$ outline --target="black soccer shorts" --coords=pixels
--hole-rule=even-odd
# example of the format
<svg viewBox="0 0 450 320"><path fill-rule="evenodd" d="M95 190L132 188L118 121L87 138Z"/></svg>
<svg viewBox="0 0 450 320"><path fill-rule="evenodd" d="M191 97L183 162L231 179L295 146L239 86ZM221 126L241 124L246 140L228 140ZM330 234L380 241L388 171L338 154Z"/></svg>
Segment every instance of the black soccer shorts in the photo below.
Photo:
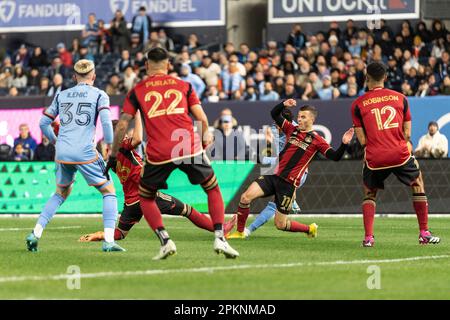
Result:
<svg viewBox="0 0 450 320"><path fill-rule="evenodd" d="M294 185L275 175L263 175L258 178L255 182L260 186L264 193L264 197L275 195L275 202L277 209L280 213L286 214L290 213L292 209L292 205L295 198L295 194L296 188Z"/></svg>
<svg viewBox="0 0 450 320"><path fill-rule="evenodd" d="M409 160L402 166L383 169L377 170L372 170L368 168L366 163L364 164L363 173L363 181L366 187L370 189L384 189L384 181L391 173L395 175L399 181L408 186L411 186L414 182L420 175L420 170L418 162L412 155Z"/></svg>
<svg viewBox="0 0 450 320"><path fill-rule="evenodd" d="M195 185L201 184L214 175L214 172L209 161L204 153L184 160L180 163L174 164L176 163L171 162L159 165L155 165L148 163L146 163L141 174L141 178L140 181L141 187L147 190L154 191L168 188L166 181L170 175L175 169L179 169L187 175L190 182Z"/></svg>

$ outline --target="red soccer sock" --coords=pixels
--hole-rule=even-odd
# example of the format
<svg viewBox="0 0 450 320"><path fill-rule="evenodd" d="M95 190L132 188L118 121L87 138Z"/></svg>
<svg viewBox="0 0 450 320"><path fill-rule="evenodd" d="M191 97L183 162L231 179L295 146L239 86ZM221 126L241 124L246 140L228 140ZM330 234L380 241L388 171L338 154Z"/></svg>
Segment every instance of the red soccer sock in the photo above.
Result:
<svg viewBox="0 0 450 320"><path fill-rule="evenodd" d="M287 227L284 231L292 232L296 232L309 233L310 228L308 227L310 226L306 225L300 223L296 221L288 221L287 223Z"/></svg>
<svg viewBox="0 0 450 320"><path fill-rule="evenodd" d="M371 200L365 200L362 205L363 217L365 232L365 236L373 236L373 231L375 212L376 205L375 201Z"/></svg>
<svg viewBox="0 0 450 320"><path fill-rule="evenodd" d="M200 213L193 208L192 207L190 215L188 217L189 220L198 227L206 230L212 232L214 232L214 227L212 222L210 218L205 215Z"/></svg>
<svg viewBox="0 0 450 320"><path fill-rule="evenodd" d="M115 227L114 236L114 240L121 240L125 238L125 236L120 229L116 228Z"/></svg>
<svg viewBox="0 0 450 320"><path fill-rule="evenodd" d="M423 231L428 230L428 205L427 198L425 194L426 193L416 193L414 194L413 195L413 204L417 217L420 231Z"/></svg>
<svg viewBox="0 0 450 320"><path fill-rule="evenodd" d="M164 228L162 217L161 213L156 203L155 199L145 198L141 196L140 197L140 204L141 210L147 222L152 229L152 230L156 232L158 228Z"/></svg>
<svg viewBox="0 0 450 320"><path fill-rule="evenodd" d="M250 210L250 204L244 204L240 202L239 205L237 215L237 231L239 232L243 232L245 228L246 223Z"/></svg>
<svg viewBox="0 0 450 320"><path fill-rule="evenodd" d="M215 186L215 187L209 190L206 190L207 195L208 199L208 211L212 221L213 225L219 225L217 224L223 225L224 221L224 210L225 212L224 204L222 196L220 189L218 185Z"/></svg>

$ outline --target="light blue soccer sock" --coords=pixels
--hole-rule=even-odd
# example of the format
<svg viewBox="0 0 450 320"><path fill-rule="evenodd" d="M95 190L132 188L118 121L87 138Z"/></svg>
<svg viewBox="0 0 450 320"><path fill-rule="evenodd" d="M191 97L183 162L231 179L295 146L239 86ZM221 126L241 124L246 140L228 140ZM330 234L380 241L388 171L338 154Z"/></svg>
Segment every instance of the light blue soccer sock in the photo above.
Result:
<svg viewBox="0 0 450 320"><path fill-rule="evenodd" d="M58 208L63 204L65 200L60 194L56 193L47 201L47 202L40 215L37 222L36 226L33 231L36 237L39 238L41 237L43 229L45 229L46 226L51 220L55 214Z"/></svg>
<svg viewBox="0 0 450 320"><path fill-rule="evenodd" d="M103 222L105 234L105 242L114 242L114 231L116 223L117 217L117 199L116 195L112 193L107 194L103 195Z"/></svg>
<svg viewBox="0 0 450 320"><path fill-rule="evenodd" d="M276 210L276 206L274 202L269 202L265 209L260 213L257 216L254 222L249 226L249 231L253 232L259 228L275 215Z"/></svg>

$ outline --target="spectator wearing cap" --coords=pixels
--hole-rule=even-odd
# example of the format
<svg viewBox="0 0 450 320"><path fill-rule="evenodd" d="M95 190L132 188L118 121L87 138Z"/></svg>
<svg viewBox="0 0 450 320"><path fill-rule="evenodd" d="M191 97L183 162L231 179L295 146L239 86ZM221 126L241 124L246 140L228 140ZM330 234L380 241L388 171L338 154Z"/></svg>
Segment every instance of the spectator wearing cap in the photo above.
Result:
<svg viewBox="0 0 450 320"><path fill-rule="evenodd" d="M430 158L443 158L447 157L448 153L448 141L444 134L439 133L439 127L436 121L431 121L428 126L428 133L420 138L418 145L414 152L417 157Z"/></svg>
<svg viewBox="0 0 450 320"><path fill-rule="evenodd" d="M141 6L138 11L138 14L133 17L132 22L131 32L139 34L140 38L140 43L144 45L148 42L150 34L152 30L152 20L149 15L147 15L146 11L147 11L145 6Z"/></svg>
<svg viewBox="0 0 450 320"><path fill-rule="evenodd" d="M130 39L129 35L129 31L127 27L127 22L124 17L122 10L116 10L114 17L110 23L110 31L112 43L112 48L113 52L118 53L122 52L123 50L128 48Z"/></svg>
<svg viewBox="0 0 450 320"><path fill-rule="evenodd" d="M15 66L18 65L22 66L23 68L27 68L29 63L30 56L27 48L25 44L22 44L19 48L16 53L13 57L13 63Z"/></svg>
<svg viewBox="0 0 450 320"><path fill-rule="evenodd" d="M20 124L19 129L19 137L17 137L14 141L14 147L15 149L17 145L21 144L23 148L23 152L27 157L29 159L31 159L37 146L37 143L35 139L31 136L28 124L22 123L24 124Z"/></svg>
<svg viewBox="0 0 450 320"><path fill-rule="evenodd" d="M94 54L98 53L97 52L98 46L98 40L100 33L98 24L96 20L96 16L94 13L90 13L88 17L88 22L85 26L85 27L82 31L82 39L81 44L91 49L90 51Z"/></svg>
<svg viewBox="0 0 450 320"><path fill-rule="evenodd" d="M187 65L185 65L185 64L181 66L180 71L180 77L183 81L187 81L188 82L192 85L192 87L199 98L201 99L202 96L206 88L206 86L202 79L196 74L195 74L191 72L191 68Z"/></svg>
<svg viewBox="0 0 450 320"><path fill-rule="evenodd" d="M221 113L218 128L214 132L214 145L209 149L210 153L211 159L216 160L244 160L249 159L249 148L245 141L245 139L242 132L234 128L231 110L225 108Z"/></svg>
<svg viewBox="0 0 450 320"><path fill-rule="evenodd" d="M67 68L72 68L73 64L73 59L72 55L66 48L65 44L64 43L60 43L57 45L57 49L59 57L60 58L63 65Z"/></svg>

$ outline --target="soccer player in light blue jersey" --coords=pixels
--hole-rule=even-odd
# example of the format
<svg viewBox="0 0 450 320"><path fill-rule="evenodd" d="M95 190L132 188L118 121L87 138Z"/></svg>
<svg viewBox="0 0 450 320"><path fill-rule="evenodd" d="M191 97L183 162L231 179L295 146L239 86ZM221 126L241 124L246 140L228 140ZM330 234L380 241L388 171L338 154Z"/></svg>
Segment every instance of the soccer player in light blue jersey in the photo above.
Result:
<svg viewBox="0 0 450 320"><path fill-rule="evenodd" d="M232 233L228 238L230 239L238 237L239 238L247 238L255 231L266 223L275 215L276 211L276 206L274 202L270 201L264 209L258 214L256 218L253 222L248 228L245 228L243 234L236 232ZM274 152L277 156L284 147L286 142L286 137L284 133L280 131L277 125L273 124L270 129L272 132L273 140L272 144L274 147ZM262 164L269 164L273 166L276 165L277 157L264 157L262 160ZM291 111L288 109L283 109L283 116L290 121L292 121L294 125L298 125L292 119L293 117ZM294 199L292 208L295 214L301 211L299 206ZM308 173L307 169L302 177L300 184L300 188L305 183ZM227 227L230 228L229 224L235 224L237 219L237 215L234 215L232 219L227 223Z"/></svg>
<svg viewBox="0 0 450 320"><path fill-rule="evenodd" d="M70 194L77 170L81 173L89 185L96 187L103 196L103 219L105 238L102 248L104 252L126 251L114 242L114 231L117 218L117 200L113 183L104 174L105 162L95 149L95 135L97 118L100 117L104 135L105 142L110 153L113 140L113 129L110 114L109 96L103 91L94 87L95 75L95 67L93 62L84 59L77 62L74 67L74 77L78 85L63 91L56 95L51 105L45 110L40 122L40 128L52 143L56 143L56 192L47 202L41 213L34 229L26 238L27 247L29 251L37 251L39 241L46 226L50 222L57 210L64 202ZM51 125L58 115L60 119L60 128L57 138Z"/></svg>

